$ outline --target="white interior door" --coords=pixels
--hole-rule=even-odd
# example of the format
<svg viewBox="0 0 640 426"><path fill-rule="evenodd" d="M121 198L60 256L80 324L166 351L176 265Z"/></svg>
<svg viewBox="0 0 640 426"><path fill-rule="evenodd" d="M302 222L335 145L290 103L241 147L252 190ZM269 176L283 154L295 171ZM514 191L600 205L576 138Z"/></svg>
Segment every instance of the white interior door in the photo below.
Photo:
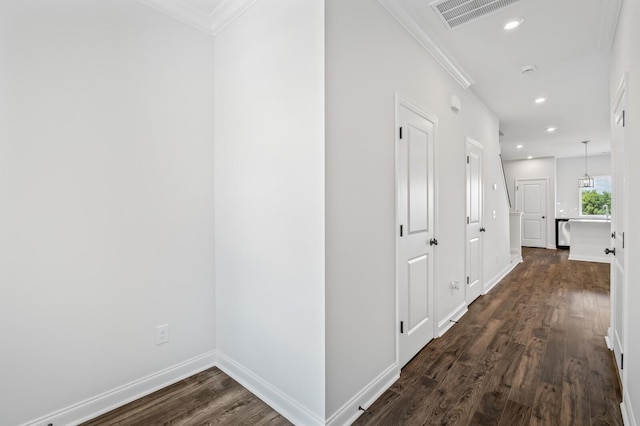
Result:
<svg viewBox="0 0 640 426"><path fill-rule="evenodd" d="M466 207L467 211L466 228L466 285L465 300L468 305L481 295L483 286L482 277L482 232L484 232L483 221L483 185L482 156L483 150L481 145L472 139L467 139L466 148Z"/></svg>
<svg viewBox="0 0 640 426"><path fill-rule="evenodd" d="M627 279L625 272L625 232L627 217L625 201L627 195L626 180L626 139L625 122L626 86L623 82L613 110L612 137L612 169L613 173L612 210L612 247L616 250L612 253L611 282L612 316L611 321L613 334L610 338L620 373L623 367L623 360L625 337L626 333L625 326Z"/></svg>
<svg viewBox="0 0 640 426"><path fill-rule="evenodd" d="M399 135L397 146L397 207L398 223L397 256L399 334L399 362L402 367L435 336L434 297L434 245L430 244L434 238L434 126L435 120L402 102L398 105Z"/></svg>
<svg viewBox="0 0 640 426"><path fill-rule="evenodd" d="M535 247L546 248L547 244L547 179L518 179L516 182L516 212L522 212L522 245L528 247Z"/></svg>

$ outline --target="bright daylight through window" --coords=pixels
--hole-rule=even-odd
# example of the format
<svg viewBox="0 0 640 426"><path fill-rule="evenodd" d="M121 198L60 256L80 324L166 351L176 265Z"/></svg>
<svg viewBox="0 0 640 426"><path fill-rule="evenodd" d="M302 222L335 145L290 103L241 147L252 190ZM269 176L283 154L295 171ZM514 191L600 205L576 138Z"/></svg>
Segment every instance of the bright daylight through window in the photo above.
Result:
<svg viewBox="0 0 640 426"><path fill-rule="evenodd" d="M594 179L594 188L579 188L580 210L580 215L610 215L611 211L611 176L596 176Z"/></svg>

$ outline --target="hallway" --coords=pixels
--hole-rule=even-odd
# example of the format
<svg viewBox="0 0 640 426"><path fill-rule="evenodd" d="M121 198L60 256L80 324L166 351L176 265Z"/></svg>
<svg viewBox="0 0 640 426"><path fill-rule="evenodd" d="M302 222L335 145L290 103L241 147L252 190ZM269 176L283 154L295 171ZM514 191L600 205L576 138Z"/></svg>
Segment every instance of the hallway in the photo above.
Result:
<svg viewBox="0 0 640 426"><path fill-rule="evenodd" d="M622 425L619 406L621 395L611 352L607 349L604 338L609 324L609 264L568 261L568 251L523 248L524 261L491 292L471 305L467 314L441 338L435 340L422 350L402 371L401 378L369 408L371 414L364 413L355 424L361 425L433 424L516 425Z"/></svg>

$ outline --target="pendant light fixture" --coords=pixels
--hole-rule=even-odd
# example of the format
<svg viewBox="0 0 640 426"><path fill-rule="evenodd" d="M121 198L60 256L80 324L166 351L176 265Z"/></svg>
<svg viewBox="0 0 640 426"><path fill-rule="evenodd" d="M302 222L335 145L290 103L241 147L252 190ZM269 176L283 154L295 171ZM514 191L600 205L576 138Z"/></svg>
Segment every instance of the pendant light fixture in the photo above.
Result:
<svg viewBox="0 0 640 426"><path fill-rule="evenodd" d="M594 179L588 175L587 170L587 145L590 141L581 141L584 145L585 149L585 172L584 176L580 177L578 180L578 184L579 188L592 188L595 186L594 183Z"/></svg>

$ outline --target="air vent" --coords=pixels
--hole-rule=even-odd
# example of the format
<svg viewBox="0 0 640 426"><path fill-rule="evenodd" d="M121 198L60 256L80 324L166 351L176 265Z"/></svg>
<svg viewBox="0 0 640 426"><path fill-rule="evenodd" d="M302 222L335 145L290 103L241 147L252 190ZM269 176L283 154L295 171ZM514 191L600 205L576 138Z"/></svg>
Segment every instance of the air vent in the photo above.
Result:
<svg viewBox="0 0 640 426"><path fill-rule="evenodd" d="M467 23L474 21L491 14L501 9L519 2L521 0L438 0L429 4L431 7L447 28L452 29Z"/></svg>

